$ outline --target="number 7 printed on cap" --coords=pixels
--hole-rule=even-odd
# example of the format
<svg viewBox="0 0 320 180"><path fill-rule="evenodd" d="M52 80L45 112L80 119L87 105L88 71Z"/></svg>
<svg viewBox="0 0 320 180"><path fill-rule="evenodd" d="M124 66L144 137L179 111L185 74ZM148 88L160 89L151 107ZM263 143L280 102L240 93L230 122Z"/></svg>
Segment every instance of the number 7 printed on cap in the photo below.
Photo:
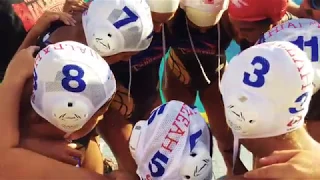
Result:
<svg viewBox="0 0 320 180"><path fill-rule="evenodd" d="M125 18L117 21L113 24L117 29L121 29L120 28L133 22L135 22L140 18L126 6L121 10L129 17L127 17Z"/></svg>

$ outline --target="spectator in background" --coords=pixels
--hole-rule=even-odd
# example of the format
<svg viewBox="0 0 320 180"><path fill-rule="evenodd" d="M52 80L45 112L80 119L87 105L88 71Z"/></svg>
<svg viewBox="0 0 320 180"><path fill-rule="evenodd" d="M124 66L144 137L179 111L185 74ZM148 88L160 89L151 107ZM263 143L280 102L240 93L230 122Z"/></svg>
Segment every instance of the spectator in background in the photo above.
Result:
<svg viewBox="0 0 320 180"><path fill-rule="evenodd" d="M0 82L3 78L3 76L7 66L12 57L21 44L27 33L33 26L38 19L43 13L45 11L61 11L64 4L65 0L0 0L0 42L1 40L0 49L1 56L0 65Z"/></svg>

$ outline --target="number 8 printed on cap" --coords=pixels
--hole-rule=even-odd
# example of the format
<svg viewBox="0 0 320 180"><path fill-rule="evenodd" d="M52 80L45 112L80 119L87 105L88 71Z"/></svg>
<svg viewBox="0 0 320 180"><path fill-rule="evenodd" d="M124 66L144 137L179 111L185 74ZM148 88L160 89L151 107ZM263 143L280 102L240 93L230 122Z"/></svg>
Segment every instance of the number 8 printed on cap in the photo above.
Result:
<svg viewBox="0 0 320 180"><path fill-rule="evenodd" d="M62 73L64 76L61 83L62 83L62 87L66 90L70 92L80 93L80 92L84 91L86 87L86 83L85 82L82 78L84 77L84 70L80 67L74 64L68 64L70 65L65 65L62 69ZM72 83L74 86L74 87L71 85Z"/></svg>

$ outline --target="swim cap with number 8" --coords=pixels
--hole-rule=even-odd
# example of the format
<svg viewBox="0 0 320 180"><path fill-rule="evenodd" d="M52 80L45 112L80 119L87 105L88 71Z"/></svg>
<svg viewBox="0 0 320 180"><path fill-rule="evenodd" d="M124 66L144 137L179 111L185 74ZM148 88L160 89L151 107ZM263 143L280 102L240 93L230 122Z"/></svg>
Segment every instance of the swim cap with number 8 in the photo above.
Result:
<svg viewBox="0 0 320 180"><path fill-rule="evenodd" d="M305 52L306 52L309 58L312 62L312 65L315 73L314 84L315 88L314 89L314 93L320 89L320 61L319 63L320 57L320 45L319 47L320 39L320 25L317 21L310 19L295 19L283 23L276 26L264 34L257 43L269 42L276 41L288 41L296 45Z"/></svg>
<svg viewBox="0 0 320 180"><path fill-rule="evenodd" d="M61 43L52 44L41 50L38 54L35 61L34 80L33 94L31 100L32 107L42 117L58 128L68 133L81 129L84 124L93 116L95 112L111 98L115 92L116 88L115 80L113 74L105 60L92 49L80 43L70 41L60 42Z"/></svg>

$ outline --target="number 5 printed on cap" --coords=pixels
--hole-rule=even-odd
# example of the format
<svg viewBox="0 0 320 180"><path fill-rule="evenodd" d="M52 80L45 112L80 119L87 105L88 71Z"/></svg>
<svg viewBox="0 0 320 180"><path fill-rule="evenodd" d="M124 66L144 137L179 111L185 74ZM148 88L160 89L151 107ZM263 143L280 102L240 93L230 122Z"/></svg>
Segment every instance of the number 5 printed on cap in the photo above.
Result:
<svg viewBox="0 0 320 180"><path fill-rule="evenodd" d="M165 168L163 164L167 164L169 159L168 158L168 157L163 154L159 151L157 151L155 155L152 157L151 161L148 166L149 169L152 177L161 177L165 172Z"/></svg>

